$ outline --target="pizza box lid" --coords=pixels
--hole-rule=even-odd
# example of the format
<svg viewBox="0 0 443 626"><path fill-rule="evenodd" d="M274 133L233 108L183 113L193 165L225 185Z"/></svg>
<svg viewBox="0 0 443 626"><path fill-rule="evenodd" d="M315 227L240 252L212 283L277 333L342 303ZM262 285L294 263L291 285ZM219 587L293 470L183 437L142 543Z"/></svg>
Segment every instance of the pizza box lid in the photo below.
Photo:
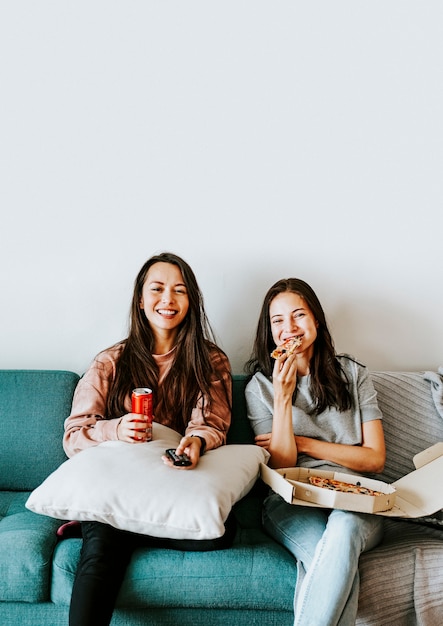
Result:
<svg viewBox="0 0 443 626"><path fill-rule="evenodd" d="M275 470L261 463L261 476L264 482L291 504L325 508L337 508L392 517L413 518L428 516L443 508L443 491L439 487L443 480L443 442L440 442L418 454L412 459L417 469L390 485L381 481L339 472L323 471L312 468L283 468ZM363 486L382 492L382 496L370 496L332 491L308 484L309 474L348 482L359 483Z"/></svg>

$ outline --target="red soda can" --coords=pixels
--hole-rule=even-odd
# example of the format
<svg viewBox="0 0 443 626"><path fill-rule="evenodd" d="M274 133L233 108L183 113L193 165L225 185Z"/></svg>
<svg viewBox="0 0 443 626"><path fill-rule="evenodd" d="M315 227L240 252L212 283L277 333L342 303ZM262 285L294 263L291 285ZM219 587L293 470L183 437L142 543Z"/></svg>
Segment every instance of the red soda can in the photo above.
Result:
<svg viewBox="0 0 443 626"><path fill-rule="evenodd" d="M153 408L153 399L152 390L148 388L137 388L132 391L132 413L145 416L146 418L147 441L152 440L152 430Z"/></svg>

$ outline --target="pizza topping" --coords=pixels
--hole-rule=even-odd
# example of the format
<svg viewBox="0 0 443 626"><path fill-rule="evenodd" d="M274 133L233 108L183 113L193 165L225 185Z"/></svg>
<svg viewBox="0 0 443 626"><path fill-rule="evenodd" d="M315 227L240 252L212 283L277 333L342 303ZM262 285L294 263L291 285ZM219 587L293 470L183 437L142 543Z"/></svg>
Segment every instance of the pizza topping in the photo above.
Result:
<svg viewBox="0 0 443 626"><path fill-rule="evenodd" d="M310 484L319 487L337 491L362 495L377 496L383 495L382 493L363 486L357 483L358 484L349 483L332 479L324 478L316 476L310 476L309 479Z"/></svg>
<svg viewBox="0 0 443 626"><path fill-rule="evenodd" d="M276 359L280 357L286 353L289 355L293 353L302 343L302 338L297 336L288 339L284 341L281 345L276 347L271 354L272 358Z"/></svg>

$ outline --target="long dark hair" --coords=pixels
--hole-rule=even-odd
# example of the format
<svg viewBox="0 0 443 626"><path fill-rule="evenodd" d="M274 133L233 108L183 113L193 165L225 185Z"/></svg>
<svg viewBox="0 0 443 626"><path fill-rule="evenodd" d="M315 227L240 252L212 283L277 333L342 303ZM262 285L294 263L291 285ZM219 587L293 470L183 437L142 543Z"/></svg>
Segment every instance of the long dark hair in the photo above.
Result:
<svg viewBox="0 0 443 626"><path fill-rule="evenodd" d="M215 346L214 336L204 309L203 297L192 269L183 259L169 252L164 252L150 258L141 268L135 281L130 314L130 327L127 339L121 342L122 351L117 364L115 378L111 387L107 402L107 418L115 417L126 413L124 405L126 397L135 387L148 387L153 390L154 406L154 413L161 411L170 416L181 430L185 429L200 394L209 398L210 381L214 379L213 349L223 352ZM178 267L182 275L189 299L189 309L178 331L175 356L171 369L163 381L160 390L158 385L159 369L151 353L154 347L154 335L144 312L140 306L143 287L149 269L157 262L169 263Z"/></svg>
<svg viewBox="0 0 443 626"><path fill-rule="evenodd" d="M318 324L317 337L314 343L314 349L310 364L311 386L312 395L316 399L315 412L320 413L329 407L334 407L341 412L352 407L352 398L348 388L348 382L345 374L336 356L333 340L329 331L323 309L317 296L309 284L298 278L289 278L277 281L266 293L258 322L256 335L251 356L246 365L246 371L251 375L261 371L266 377L271 377L274 365L274 361L270 355L275 346L272 336L269 310L272 300L279 294L286 292L291 292L299 295L311 311Z"/></svg>

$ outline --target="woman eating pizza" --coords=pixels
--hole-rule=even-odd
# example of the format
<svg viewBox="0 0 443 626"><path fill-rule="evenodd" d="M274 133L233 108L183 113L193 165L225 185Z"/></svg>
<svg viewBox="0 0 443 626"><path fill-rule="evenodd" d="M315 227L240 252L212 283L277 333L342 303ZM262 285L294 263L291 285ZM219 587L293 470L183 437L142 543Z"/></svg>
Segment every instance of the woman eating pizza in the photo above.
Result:
<svg viewBox="0 0 443 626"><path fill-rule="evenodd" d="M281 279L269 289L263 302L251 358L246 365L251 377L246 389L248 413L255 435L256 444L267 449L271 455L269 465L274 468L297 466L359 474L382 472L385 461L385 447L381 413L376 400L376 393L365 367L349 356L336 354L323 309L315 293L309 285L298 278ZM263 524L268 533L289 550L297 560L298 575L294 596L295 626L348 626L355 624L358 606L359 584L358 560L361 553L374 547L382 540L383 518L374 515L288 504L272 490L263 505ZM289 342L292 349L285 349Z"/></svg>

